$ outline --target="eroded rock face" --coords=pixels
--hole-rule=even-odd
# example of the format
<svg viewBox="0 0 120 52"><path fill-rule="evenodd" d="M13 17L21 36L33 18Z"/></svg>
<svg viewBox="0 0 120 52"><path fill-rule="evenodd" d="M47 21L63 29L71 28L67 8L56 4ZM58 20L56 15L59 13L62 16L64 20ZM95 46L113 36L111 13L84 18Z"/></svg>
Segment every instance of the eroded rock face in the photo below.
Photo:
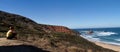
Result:
<svg viewBox="0 0 120 52"><path fill-rule="evenodd" d="M43 25L44 29L48 31L46 32L58 32L70 34L79 34L79 33L72 30L66 27L62 26L49 25Z"/></svg>

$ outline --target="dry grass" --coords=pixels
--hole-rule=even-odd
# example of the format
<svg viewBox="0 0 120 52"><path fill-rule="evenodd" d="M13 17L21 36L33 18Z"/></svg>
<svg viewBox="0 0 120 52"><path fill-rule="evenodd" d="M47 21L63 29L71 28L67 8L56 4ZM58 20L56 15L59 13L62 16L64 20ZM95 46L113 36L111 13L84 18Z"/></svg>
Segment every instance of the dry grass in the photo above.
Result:
<svg viewBox="0 0 120 52"><path fill-rule="evenodd" d="M18 40L27 41L31 43L33 45L37 47L38 47L48 50L52 52L70 52L70 50L74 52L85 52L89 51L90 52L89 49L93 51L94 52L114 52L114 51L100 47L96 45L95 44L88 41L78 35L75 35L79 33L73 32L76 34L72 34L60 33L54 32L47 30L45 26L42 24L38 24L30 19L27 18L19 15L9 13L1 11L0 12L0 37L5 37L5 32L7 32L9 26L12 24L14 25L16 30L18 34Z"/></svg>

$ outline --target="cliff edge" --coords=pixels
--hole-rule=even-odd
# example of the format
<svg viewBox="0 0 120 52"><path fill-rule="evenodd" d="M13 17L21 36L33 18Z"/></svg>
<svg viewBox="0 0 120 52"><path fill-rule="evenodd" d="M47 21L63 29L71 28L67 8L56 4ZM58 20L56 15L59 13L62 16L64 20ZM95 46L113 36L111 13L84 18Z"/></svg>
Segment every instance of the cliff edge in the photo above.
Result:
<svg viewBox="0 0 120 52"><path fill-rule="evenodd" d="M0 35L1 39L0 42L1 46L0 47L2 47L4 48L0 48L0 52L2 52L2 49L7 51L8 49L12 48L13 49L14 46L16 47L16 44L18 44L17 46L19 47L20 45L20 48L22 44L22 47L24 43L25 44L29 45L34 46L35 49L36 47L37 51L35 52L40 52L37 48L40 48L40 50L42 49L47 50L51 52L91 52L89 51L96 52L115 52L115 51L104 48L101 47L94 44L95 43L90 42L83 38L79 36L79 33L68 28L63 26L48 25L44 24L39 24L35 22L30 19L23 16L22 16L15 14L10 13L2 11L0 11ZM15 26L15 30L16 30L18 34L17 37L19 39L15 40L9 40L11 41L7 40L1 38L4 38L7 31L10 25L14 25ZM4 47L6 45L7 45L6 48L7 46L7 50ZM28 51L33 48L30 48L26 51ZM13 44L12 46L13 46L13 47L12 47L8 45L10 45ZM20 50L24 50L22 49L21 47ZM20 43L17 42L21 41L20 42ZM25 49L26 47L26 46L24 47ZM4 44L5 43L6 43L8 44ZM29 47L28 45L27 48ZM3 41L4 40L6 41Z"/></svg>

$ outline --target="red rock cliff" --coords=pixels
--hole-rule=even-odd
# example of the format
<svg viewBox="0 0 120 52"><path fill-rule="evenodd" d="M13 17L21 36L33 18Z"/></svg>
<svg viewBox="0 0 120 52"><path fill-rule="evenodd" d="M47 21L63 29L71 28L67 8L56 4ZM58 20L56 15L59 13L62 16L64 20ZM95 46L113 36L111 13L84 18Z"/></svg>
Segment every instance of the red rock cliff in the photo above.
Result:
<svg viewBox="0 0 120 52"><path fill-rule="evenodd" d="M70 34L79 34L79 33L72 30L68 28L63 26L59 26L49 25L44 25L44 28L49 31L52 32L50 31L55 32L60 32Z"/></svg>

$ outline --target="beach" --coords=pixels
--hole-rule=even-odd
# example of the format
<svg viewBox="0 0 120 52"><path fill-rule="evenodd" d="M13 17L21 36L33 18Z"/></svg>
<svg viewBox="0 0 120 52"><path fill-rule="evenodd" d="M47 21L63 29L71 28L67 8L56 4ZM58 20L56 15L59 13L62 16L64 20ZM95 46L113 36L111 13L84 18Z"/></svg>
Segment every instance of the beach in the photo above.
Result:
<svg viewBox="0 0 120 52"><path fill-rule="evenodd" d="M99 42L94 42L95 44L104 48L110 49L115 51L120 52L120 46L110 44Z"/></svg>
<svg viewBox="0 0 120 52"><path fill-rule="evenodd" d="M89 30L88 32L89 29L75 29L81 33L81 35L79 35L87 40L92 42L95 43L95 44L100 46L104 48L110 49L115 51L120 52L120 28L92 28L92 31L95 33L89 34L88 35Z"/></svg>

